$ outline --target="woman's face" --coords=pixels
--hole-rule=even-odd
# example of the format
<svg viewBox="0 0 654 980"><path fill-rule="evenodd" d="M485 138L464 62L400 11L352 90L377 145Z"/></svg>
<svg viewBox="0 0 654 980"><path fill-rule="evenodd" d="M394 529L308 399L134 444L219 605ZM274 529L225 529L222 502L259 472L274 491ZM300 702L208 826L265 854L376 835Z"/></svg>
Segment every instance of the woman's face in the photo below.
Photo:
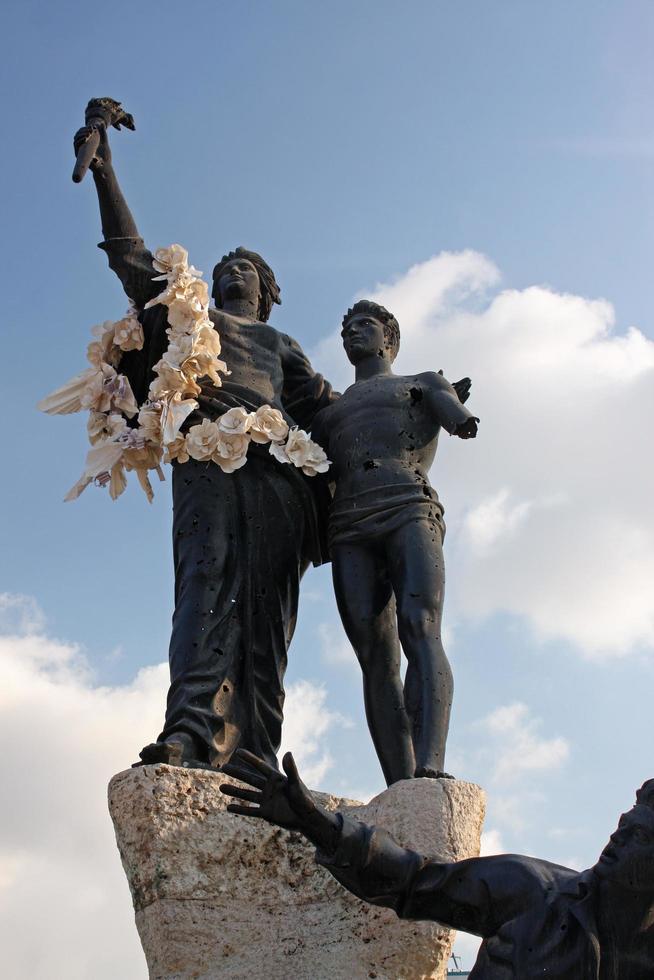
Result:
<svg viewBox="0 0 654 980"><path fill-rule="evenodd" d="M223 267L217 283L218 291L222 305L229 299L250 299L254 301L258 300L260 289L259 277L256 269L252 262L245 258L233 258Z"/></svg>

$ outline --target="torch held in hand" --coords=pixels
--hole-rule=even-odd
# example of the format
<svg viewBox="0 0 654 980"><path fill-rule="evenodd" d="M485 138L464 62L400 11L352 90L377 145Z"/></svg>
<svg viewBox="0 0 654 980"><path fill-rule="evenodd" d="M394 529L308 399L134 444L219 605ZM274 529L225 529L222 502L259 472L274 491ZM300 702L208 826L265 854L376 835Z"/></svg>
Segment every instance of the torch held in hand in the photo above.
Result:
<svg viewBox="0 0 654 980"><path fill-rule="evenodd" d="M79 147L72 178L75 183L81 182L93 159L100 142L100 127L106 127L112 126L119 130L123 126L131 130L135 129L133 117L124 111L120 103L110 98L99 98L90 100L86 108L85 115L86 125L89 129L89 135L83 144Z"/></svg>

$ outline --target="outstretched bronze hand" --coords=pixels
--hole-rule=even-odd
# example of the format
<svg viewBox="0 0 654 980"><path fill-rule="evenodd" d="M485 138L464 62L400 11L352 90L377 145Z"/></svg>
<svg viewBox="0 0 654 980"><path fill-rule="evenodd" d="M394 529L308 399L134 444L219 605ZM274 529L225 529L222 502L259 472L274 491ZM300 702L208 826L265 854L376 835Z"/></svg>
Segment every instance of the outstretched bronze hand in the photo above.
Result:
<svg viewBox="0 0 654 980"><path fill-rule="evenodd" d="M315 803L309 791L300 779L292 754L286 752L282 763L286 776L247 750L239 749L234 755L232 761L222 767L222 772L249 785L254 789L246 789L229 784L219 786L222 793L235 799L257 805L245 806L240 803L230 803L227 808L229 812L239 815L257 817L286 829L300 831L319 847L330 851L336 846L340 832L340 821L335 815L326 811Z"/></svg>

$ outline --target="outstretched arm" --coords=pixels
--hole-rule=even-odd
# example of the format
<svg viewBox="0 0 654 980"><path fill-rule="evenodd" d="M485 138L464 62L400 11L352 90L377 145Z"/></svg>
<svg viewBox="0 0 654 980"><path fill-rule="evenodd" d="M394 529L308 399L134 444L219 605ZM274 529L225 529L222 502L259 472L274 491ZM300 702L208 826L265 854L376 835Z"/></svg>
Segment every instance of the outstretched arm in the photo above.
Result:
<svg viewBox="0 0 654 980"><path fill-rule="evenodd" d="M152 267L152 256L140 237L133 217L122 192L113 167L110 146L106 127L98 126L100 141L95 155L90 165L98 197L104 241L100 246L107 253L110 266L120 279L126 293L138 309L142 309L146 302L160 291L152 280L155 273ZM89 128L85 126L76 133L74 139L74 149L76 156L79 148L88 138Z"/></svg>
<svg viewBox="0 0 654 980"><path fill-rule="evenodd" d="M250 785L252 790L223 783L220 788L224 794L254 805L230 804L227 809L233 813L261 818L284 828L299 831L319 848L315 859L327 868L342 885L363 900L394 909L401 917L439 921L479 935L487 935L491 929L490 892L482 870L490 859L475 859L454 864L427 860L418 854L397 844L387 832L325 810L317 805L300 779L291 754L287 753L282 763L287 777L247 751L239 750L222 771Z"/></svg>
<svg viewBox="0 0 654 980"><path fill-rule="evenodd" d="M436 422L444 428L451 434L463 439L476 437L479 419L473 415L463 404L469 398L471 383L470 378L464 378L453 385L443 377L442 373L428 372L421 376L428 404Z"/></svg>

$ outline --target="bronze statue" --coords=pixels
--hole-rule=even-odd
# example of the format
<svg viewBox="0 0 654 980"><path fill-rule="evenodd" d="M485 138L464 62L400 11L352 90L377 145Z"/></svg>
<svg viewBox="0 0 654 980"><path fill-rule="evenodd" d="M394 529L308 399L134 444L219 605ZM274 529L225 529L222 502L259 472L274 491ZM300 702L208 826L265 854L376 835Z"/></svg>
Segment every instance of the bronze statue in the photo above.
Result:
<svg viewBox="0 0 654 980"><path fill-rule="evenodd" d="M170 648L171 681L164 727L157 741L140 752L143 763L161 762L194 766L216 766L227 760L238 745L251 749L275 765L281 734L287 652L295 626L300 578L310 562L320 563L326 556L319 517L328 499L328 488L318 480L310 481L295 466L281 465L264 446L251 445L246 466L228 475L215 465L190 459L182 465L173 462L173 537L175 572L175 607ZM186 420L185 429L239 406L250 412L267 405L279 410L287 423L309 429L315 414L335 397L329 384L314 371L297 342L266 323L274 304L281 300L273 271L257 253L240 248L224 256L214 269L211 320L220 337L230 373L219 388L203 377L198 409ZM120 363L139 404L145 401L154 366L166 351L166 310L161 305L145 310L144 306L160 292L160 283L154 281L153 256L143 243L118 183L112 163L106 122L96 113L74 137L77 160L90 163L99 202L104 240L100 245L138 312L145 336L144 349L125 352Z"/></svg>
<svg viewBox="0 0 654 980"><path fill-rule="evenodd" d="M441 427L464 440L476 436L478 420L462 404L468 397L471 382L466 378L452 386L440 373L426 372L410 376L395 376L391 368L399 347L399 325L393 315L373 301L357 302L343 318L342 334L345 351L355 370L355 381L338 400L316 415L312 432L332 461L330 476L337 483L329 518L329 541L335 593L342 622L362 668L365 706L369 728L387 784L411 777L442 777L453 690L452 675L440 638L444 588L443 537L443 508L428 479ZM404 686L400 674L400 643L408 662Z"/></svg>
<svg viewBox="0 0 654 980"><path fill-rule="evenodd" d="M654 778L646 782L637 793L635 807L621 816L618 827L593 867L581 873L537 858L516 855L500 855L450 862L429 859L399 846L387 832L325 810L317 804L301 781L290 753L283 758L286 776L247 753L240 753L222 771L252 786L246 790L228 783L220 787L224 794L255 805L229 804L232 813L262 818L278 826L299 831L318 848L316 857L346 888L365 901L391 908L402 918L432 920L483 938L470 980L650 980L654 973Z"/></svg>

